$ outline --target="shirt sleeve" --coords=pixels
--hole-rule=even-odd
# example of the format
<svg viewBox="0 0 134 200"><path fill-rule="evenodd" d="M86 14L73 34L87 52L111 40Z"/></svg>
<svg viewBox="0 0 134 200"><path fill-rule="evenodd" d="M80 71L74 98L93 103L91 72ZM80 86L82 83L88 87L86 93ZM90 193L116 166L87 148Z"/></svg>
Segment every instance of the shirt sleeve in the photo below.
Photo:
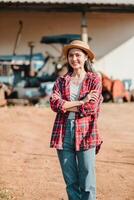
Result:
<svg viewBox="0 0 134 200"><path fill-rule="evenodd" d="M52 95L50 97L50 103L51 109L55 112L61 112L65 113L66 111L63 107L63 106L65 102L66 101L62 99L61 90L61 80L62 79L58 78L55 83L52 91Z"/></svg>
<svg viewBox="0 0 134 200"><path fill-rule="evenodd" d="M100 79L101 78L97 76L93 81L91 90L95 90L98 94L98 97L96 101L90 101L78 107L79 114L81 117L85 117L91 115L97 114L99 111L99 107L103 100L102 93L102 83Z"/></svg>

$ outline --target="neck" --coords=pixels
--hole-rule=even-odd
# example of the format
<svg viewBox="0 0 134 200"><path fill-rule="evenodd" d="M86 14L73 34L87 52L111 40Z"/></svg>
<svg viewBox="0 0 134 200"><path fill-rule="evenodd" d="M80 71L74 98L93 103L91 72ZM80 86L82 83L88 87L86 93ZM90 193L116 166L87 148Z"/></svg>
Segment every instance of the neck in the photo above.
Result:
<svg viewBox="0 0 134 200"><path fill-rule="evenodd" d="M73 76L79 78L83 77L83 75L84 77L86 73L84 69L75 69L73 72Z"/></svg>

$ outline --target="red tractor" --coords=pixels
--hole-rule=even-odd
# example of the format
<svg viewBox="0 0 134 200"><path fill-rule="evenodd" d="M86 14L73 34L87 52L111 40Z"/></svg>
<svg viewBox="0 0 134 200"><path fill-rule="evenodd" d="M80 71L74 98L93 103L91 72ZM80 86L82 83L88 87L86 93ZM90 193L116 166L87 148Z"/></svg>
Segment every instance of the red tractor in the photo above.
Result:
<svg viewBox="0 0 134 200"><path fill-rule="evenodd" d="M108 101L117 102L130 102L131 98L131 96L129 92L129 91L126 90L124 85L123 82L117 79L115 80L110 79L110 78L102 73L101 72L102 80L102 93L104 100L104 102L110 102Z"/></svg>

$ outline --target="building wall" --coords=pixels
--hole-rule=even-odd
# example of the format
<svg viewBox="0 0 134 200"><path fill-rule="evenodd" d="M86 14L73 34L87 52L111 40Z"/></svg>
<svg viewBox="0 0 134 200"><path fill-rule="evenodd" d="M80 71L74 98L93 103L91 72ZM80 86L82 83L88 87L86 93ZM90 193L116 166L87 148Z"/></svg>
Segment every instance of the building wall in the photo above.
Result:
<svg viewBox="0 0 134 200"><path fill-rule="evenodd" d="M97 70L99 70L108 75L114 79L132 79L133 82L131 87L134 88L134 61L133 57L134 53L134 14L103 14L101 15L97 14L91 16L92 25L91 28L91 35L94 35L94 40L90 43L97 54L97 60L95 64Z"/></svg>
<svg viewBox="0 0 134 200"><path fill-rule="evenodd" d="M95 63L96 69L103 71L114 78L129 78L134 77L134 61L133 57L134 47L134 13L128 14L102 13L87 13L88 33L91 38L90 45L96 54L96 61ZM17 54L25 53L29 53L28 41L33 41L35 44L34 52L42 52L43 54L47 51L53 55L60 55L61 51L61 47L59 44L57 47L59 51L55 50L52 46L44 44L40 44L40 40L42 36L48 35L70 33L75 33L79 34L81 31L81 13L54 13L32 12L19 12L0 12L0 55L5 54L12 54L16 36L18 29L18 24L19 20L23 20L23 28L20 41L16 51Z"/></svg>
<svg viewBox="0 0 134 200"><path fill-rule="evenodd" d="M0 13L0 23L1 27L0 36L0 41L2 48L0 48L0 54L6 54L12 53L13 48L15 41L16 36L18 29L18 21L21 20L23 21L23 31L22 31L20 43L17 49L17 53L29 53L28 43L29 41L33 41L35 42L35 46L34 51L37 52L41 51L41 52L45 53L45 50L52 52L54 48L50 47L50 45L40 44L40 40L42 36L49 35L61 34L66 33L79 33L80 31L80 14L71 14L71 18L69 14L52 13L32 12L18 12L13 13L8 12L10 13ZM55 50L54 53L56 53Z"/></svg>

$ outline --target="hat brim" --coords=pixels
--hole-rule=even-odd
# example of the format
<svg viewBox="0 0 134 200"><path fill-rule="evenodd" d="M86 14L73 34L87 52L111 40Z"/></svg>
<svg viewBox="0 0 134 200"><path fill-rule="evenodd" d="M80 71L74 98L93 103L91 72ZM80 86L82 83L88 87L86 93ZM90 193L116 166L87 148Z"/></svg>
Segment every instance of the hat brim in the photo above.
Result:
<svg viewBox="0 0 134 200"><path fill-rule="evenodd" d="M92 50L82 47L84 46L76 45L67 45L63 47L63 53L66 58L68 54L68 52L69 50L74 48L83 50L88 56L91 61L95 58L95 55L92 51Z"/></svg>

